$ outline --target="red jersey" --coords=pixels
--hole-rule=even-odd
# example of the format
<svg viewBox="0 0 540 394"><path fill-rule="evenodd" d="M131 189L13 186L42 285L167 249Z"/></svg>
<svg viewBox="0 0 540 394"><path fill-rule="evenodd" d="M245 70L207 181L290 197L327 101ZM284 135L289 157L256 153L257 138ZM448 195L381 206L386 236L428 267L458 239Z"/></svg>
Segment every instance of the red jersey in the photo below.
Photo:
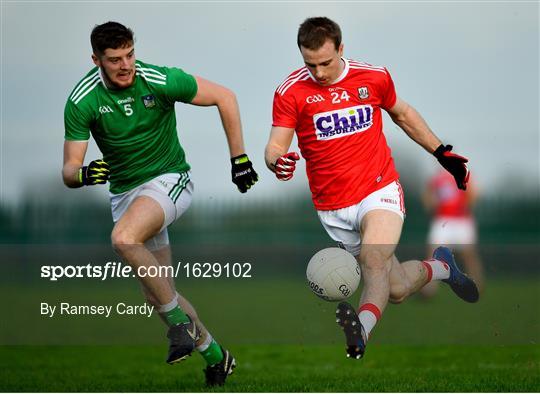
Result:
<svg viewBox="0 0 540 394"><path fill-rule="evenodd" d="M307 174L314 204L317 210L334 210L357 204L371 193L385 186L399 178L388 146L382 130L382 109L388 110L396 103L396 96L394 84L386 68L344 59L345 65L344 72L331 86L323 86L316 82L308 69L304 67L290 74L275 92L273 106L273 126L291 128L295 129L301 154L306 161Z"/></svg>
<svg viewBox="0 0 540 394"><path fill-rule="evenodd" d="M472 216L471 214L466 191L460 190L457 186L453 176L448 172L444 170L441 170L430 179L428 186L430 191L435 198L435 217L456 217L463 218Z"/></svg>

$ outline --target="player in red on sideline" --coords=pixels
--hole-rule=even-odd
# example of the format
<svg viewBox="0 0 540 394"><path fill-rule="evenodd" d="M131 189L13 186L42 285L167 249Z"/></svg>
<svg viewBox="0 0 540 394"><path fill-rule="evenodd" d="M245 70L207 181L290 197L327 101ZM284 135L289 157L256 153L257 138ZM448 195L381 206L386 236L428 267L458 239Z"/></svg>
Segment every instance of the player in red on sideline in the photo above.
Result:
<svg viewBox="0 0 540 394"><path fill-rule="evenodd" d="M443 245L450 245L459 256L466 273L476 282L481 294L484 286L484 280L483 265L476 245L477 241L477 228L473 210L475 204L478 198L478 189L473 179L469 181L467 190L460 190L456 187L453 177L447 172L441 169L432 176L427 183L422 197L425 208L433 215L428 236L427 256L431 255L436 247ZM421 295L427 298L434 296L438 289L438 282L432 282L421 288Z"/></svg>
<svg viewBox="0 0 540 394"><path fill-rule="evenodd" d="M293 72L279 85L274 94L272 127L265 153L266 164L279 180L291 180L300 154L288 151L295 132L301 153L306 162L306 168L313 201L322 225L331 237L357 258L363 274L364 284L358 311L346 302L340 303L336 312L336 321L345 332L348 358L362 358L371 331L379 319L388 302L400 303L432 280L441 280L447 283L458 296L468 302L475 302L479 299L476 284L459 270L449 249L442 247L436 250L431 260L399 262L394 254L402 229L405 211L403 193L390 151L382 130L382 110L388 112L394 122L403 129L408 136L430 153L453 175L458 186L465 190L468 179L467 159L452 152L452 146L443 144L415 109L397 96L391 76L386 68L344 58L340 27L328 18L318 17L305 20L299 28L297 41L305 66Z"/></svg>

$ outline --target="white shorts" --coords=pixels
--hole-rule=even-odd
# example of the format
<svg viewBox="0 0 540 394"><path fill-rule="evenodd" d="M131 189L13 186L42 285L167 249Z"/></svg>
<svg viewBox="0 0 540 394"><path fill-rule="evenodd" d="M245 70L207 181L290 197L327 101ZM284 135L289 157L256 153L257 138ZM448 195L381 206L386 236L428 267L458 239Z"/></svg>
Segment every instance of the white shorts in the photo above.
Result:
<svg viewBox="0 0 540 394"><path fill-rule="evenodd" d="M405 215L404 201L403 192L399 181L394 181L388 185L372 193L357 204L341 209L325 211L317 211L320 220L323 226L331 238L343 245L345 249L355 256L359 254L361 245L360 230L360 226L363 218L367 212L377 209L389 210L396 213L403 219Z"/></svg>
<svg viewBox="0 0 540 394"><path fill-rule="evenodd" d="M475 244L477 241L477 235L475 221L471 218L438 217L431 224L427 242L432 245L450 245L459 247L459 245Z"/></svg>
<svg viewBox="0 0 540 394"><path fill-rule="evenodd" d="M176 220L187 210L191 203L194 186L188 171L183 173L169 173L158 176L135 188L120 194L114 194L110 193L111 206L113 221L116 223L126 211L134 199L140 196L147 196L155 200L162 207L164 214L164 222L158 234L149 239L145 243L146 247L151 250L157 250L164 246L169 244L167 227Z"/></svg>

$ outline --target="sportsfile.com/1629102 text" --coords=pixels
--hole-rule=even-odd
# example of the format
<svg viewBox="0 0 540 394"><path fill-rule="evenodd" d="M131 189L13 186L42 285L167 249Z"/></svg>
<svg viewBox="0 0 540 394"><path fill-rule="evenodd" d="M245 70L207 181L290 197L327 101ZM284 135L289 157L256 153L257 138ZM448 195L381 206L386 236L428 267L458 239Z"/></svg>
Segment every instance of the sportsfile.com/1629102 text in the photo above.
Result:
<svg viewBox="0 0 540 394"><path fill-rule="evenodd" d="M131 267L120 262L109 262L102 265L89 264L83 265L42 265L40 272L40 277L52 281L57 281L60 279L89 278L101 280L121 278L142 277L177 277L183 272L187 278L251 278L252 267L250 263L229 263L223 264L217 263L185 263L179 262L174 266L139 266L135 270Z"/></svg>

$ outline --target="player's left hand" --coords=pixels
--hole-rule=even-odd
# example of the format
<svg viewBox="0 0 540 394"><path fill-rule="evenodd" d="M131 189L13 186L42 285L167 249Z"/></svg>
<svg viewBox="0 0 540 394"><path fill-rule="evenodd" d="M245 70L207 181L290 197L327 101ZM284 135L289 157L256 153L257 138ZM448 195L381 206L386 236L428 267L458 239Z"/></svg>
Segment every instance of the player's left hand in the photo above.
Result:
<svg viewBox="0 0 540 394"><path fill-rule="evenodd" d="M232 170L231 168L232 177L232 181L238 188L241 193L246 193L258 180L258 176L253 167L251 162L246 154L244 154L231 158Z"/></svg>
<svg viewBox="0 0 540 394"><path fill-rule="evenodd" d="M470 173L466 164L469 159L451 152L453 145L446 145L441 144L434 152L433 154L444 168L454 176L457 185L459 189L466 190L468 180L469 180Z"/></svg>

